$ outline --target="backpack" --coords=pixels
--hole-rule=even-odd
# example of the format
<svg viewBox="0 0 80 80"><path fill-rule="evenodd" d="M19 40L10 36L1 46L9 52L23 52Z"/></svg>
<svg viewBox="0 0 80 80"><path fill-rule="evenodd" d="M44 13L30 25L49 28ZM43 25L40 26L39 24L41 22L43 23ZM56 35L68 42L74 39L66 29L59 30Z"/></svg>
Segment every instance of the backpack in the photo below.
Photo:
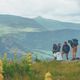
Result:
<svg viewBox="0 0 80 80"><path fill-rule="evenodd" d="M74 46L78 46L78 40L76 39L72 39L73 43Z"/></svg>
<svg viewBox="0 0 80 80"><path fill-rule="evenodd" d="M71 50L70 49L69 45L63 45L62 50L63 52L67 53Z"/></svg>
<svg viewBox="0 0 80 80"><path fill-rule="evenodd" d="M58 48L56 44L53 44L53 53L57 52L57 48Z"/></svg>
<svg viewBox="0 0 80 80"><path fill-rule="evenodd" d="M68 42L71 46L72 48L73 46L73 41L72 40L68 40Z"/></svg>

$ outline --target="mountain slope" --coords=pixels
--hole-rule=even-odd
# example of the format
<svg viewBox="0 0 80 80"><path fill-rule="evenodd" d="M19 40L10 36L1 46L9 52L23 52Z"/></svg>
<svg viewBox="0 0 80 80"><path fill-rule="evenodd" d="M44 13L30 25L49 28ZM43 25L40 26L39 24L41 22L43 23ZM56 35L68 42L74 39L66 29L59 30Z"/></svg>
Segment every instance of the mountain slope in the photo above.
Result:
<svg viewBox="0 0 80 80"><path fill-rule="evenodd" d="M46 28L45 28L34 20L32 19L22 17L18 16L10 15L0 15L0 27L4 27L17 28L33 28L38 29L42 31L46 30Z"/></svg>
<svg viewBox="0 0 80 80"><path fill-rule="evenodd" d="M37 49L47 50L51 50L52 48L53 43L56 43L61 42L61 43L65 41L65 40L69 40L73 38L78 38L76 39L80 40L80 35L79 37L80 31L80 30L68 30L64 29L66 30L51 31L41 32L28 32L26 33L24 32L12 34L8 34L4 36L0 37L0 47L5 47L3 49L7 48L8 49L14 48L18 48L22 50L23 51Z"/></svg>
<svg viewBox="0 0 80 80"><path fill-rule="evenodd" d="M37 18L33 19L42 25L49 30L53 30L66 29L80 29L80 24L72 23L66 22L62 22L54 20L43 18L39 16L40 17L35 17Z"/></svg>
<svg viewBox="0 0 80 80"><path fill-rule="evenodd" d="M24 52L28 51L43 53L43 54L47 52L52 50L52 47L53 43L62 43L66 40L69 40L73 38L78 38L76 39L80 40L80 35L79 37L80 31L80 25L78 24L71 23L61 22L53 20L45 19L41 18L35 19L30 19L17 16L7 15L0 15L0 53L2 56L4 52L11 53L13 53L14 48L15 49L18 49L18 55L23 55L24 53ZM11 56L10 54L8 55ZM6 35L3 35L4 34Z"/></svg>

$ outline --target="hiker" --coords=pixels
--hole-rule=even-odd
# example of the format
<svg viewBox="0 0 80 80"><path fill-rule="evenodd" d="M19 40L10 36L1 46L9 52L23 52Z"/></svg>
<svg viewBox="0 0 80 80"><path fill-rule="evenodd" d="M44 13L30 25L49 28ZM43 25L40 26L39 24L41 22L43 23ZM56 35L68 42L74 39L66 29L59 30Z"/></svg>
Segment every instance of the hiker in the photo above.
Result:
<svg viewBox="0 0 80 80"><path fill-rule="evenodd" d="M57 48L57 52L60 52L61 47L61 43L58 43Z"/></svg>
<svg viewBox="0 0 80 80"><path fill-rule="evenodd" d="M66 41L65 41L62 47L62 57L63 59L63 54L67 55L66 56L67 61L68 60L68 56L70 49L70 47Z"/></svg>
<svg viewBox="0 0 80 80"><path fill-rule="evenodd" d="M57 44L53 44L53 48L52 52L55 53L57 52Z"/></svg>
<svg viewBox="0 0 80 80"><path fill-rule="evenodd" d="M55 59L56 60L60 61L63 60L61 52L57 52L53 54L53 55Z"/></svg>
<svg viewBox="0 0 80 80"><path fill-rule="evenodd" d="M53 44L53 55L55 60L63 60L62 57L62 55L60 51L61 47L61 46L60 42L57 46L57 44Z"/></svg>
<svg viewBox="0 0 80 80"><path fill-rule="evenodd" d="M72 60L75 60L76 58L77 48L78 44L78 40L76 39L71 39L73 40L68 40L68 43L70 43L72 50Z"/></svg>

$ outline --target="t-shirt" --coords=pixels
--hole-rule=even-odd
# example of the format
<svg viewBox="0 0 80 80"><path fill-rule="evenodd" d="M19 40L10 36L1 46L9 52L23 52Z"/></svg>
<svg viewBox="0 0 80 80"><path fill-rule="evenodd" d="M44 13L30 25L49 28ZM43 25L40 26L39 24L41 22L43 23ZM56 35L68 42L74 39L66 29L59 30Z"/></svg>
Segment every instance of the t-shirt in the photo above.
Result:
<svg viewBox="0 0 80 80"><path fill-rule="evenodd" d="M63 60L61 53L62 52L57 52L52 55L57 58L55 59L57 60Z"/></svg>

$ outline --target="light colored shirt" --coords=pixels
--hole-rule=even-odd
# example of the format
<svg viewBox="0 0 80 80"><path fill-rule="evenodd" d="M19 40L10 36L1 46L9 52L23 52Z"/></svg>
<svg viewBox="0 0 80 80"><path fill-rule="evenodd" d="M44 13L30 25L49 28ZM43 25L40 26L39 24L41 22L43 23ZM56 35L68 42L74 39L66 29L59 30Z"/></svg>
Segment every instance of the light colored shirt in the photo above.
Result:
<svg viewBox="0 0 80 80"><path fill-rule="evenodd" d="M55 59L57 60L63 60L61 53L62 52L57 52L52 55L57 58Z"/></svg>

